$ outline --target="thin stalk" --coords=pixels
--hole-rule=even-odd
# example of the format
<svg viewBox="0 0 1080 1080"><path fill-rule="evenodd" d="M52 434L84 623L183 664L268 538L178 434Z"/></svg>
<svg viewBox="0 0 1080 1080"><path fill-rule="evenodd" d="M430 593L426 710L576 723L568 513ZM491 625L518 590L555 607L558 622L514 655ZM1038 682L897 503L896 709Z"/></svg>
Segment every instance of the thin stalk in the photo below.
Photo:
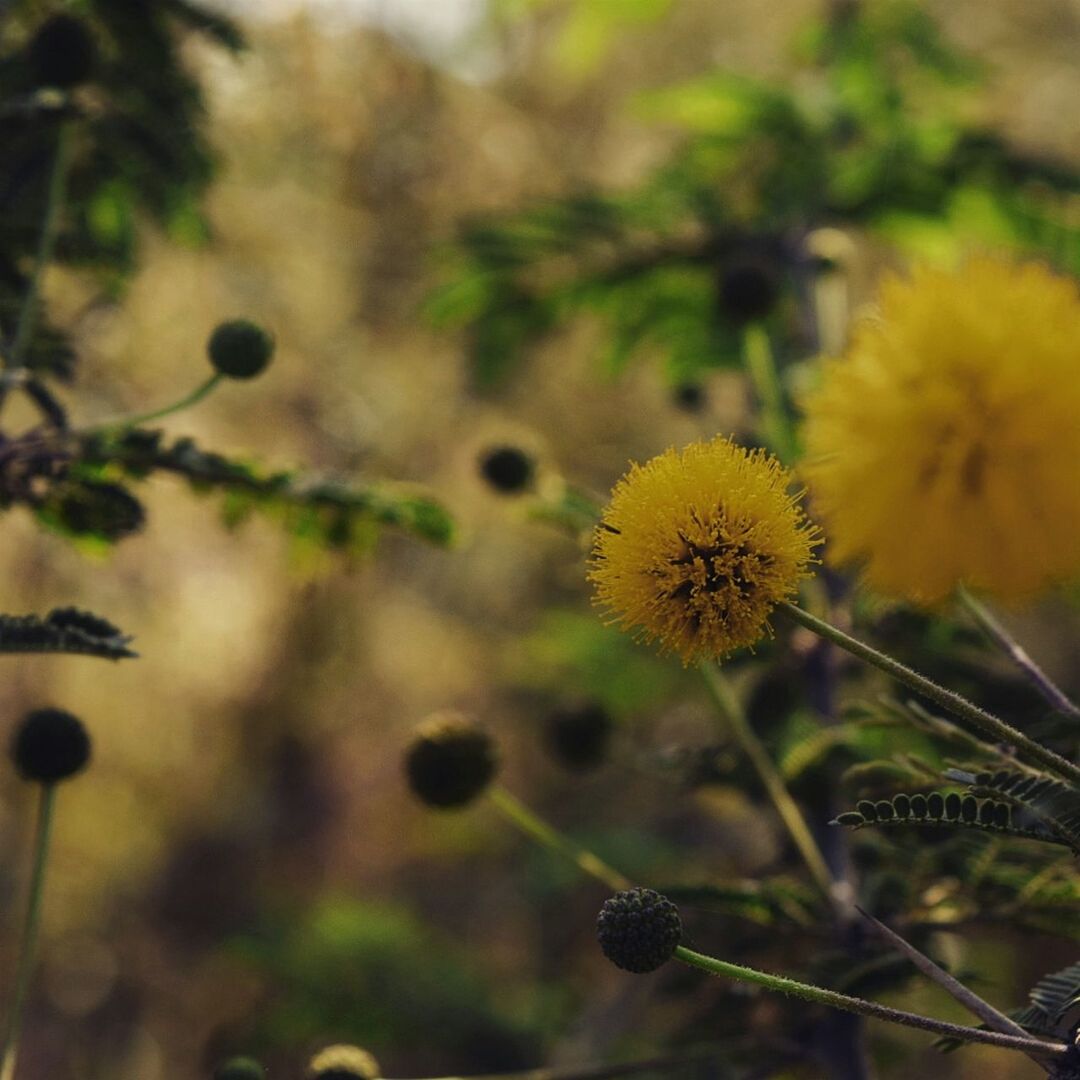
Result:
<svg viewBox="0 0 1080 1080"><path fill-rule="evenodd" d="M702 663L699 668L719 709L756 772L818 888L829 902L833 903L833 879L820 849L796 803L791 796L781 776L747 720L743 709L726 678L714 663Z"/></svg>
<svg viewBox="0 0 1080 1080"><path fill-rule="evenodd" d="M145 413L95 425L94 430L121 429L130 429L181 411L193 406L209 395L224 378L220 373L215 373L187 395L167 406Z"/></svg>
<svg viewBox="0 0 1080 1080"><path fill-rule="evenodd" d="M41 288L45 270L53 259L61 211L64 203L72 153L72 123L66 120L61 122L57 137L57 143L49 179L46 207L30 281L21 308L14 339L6 367L17 370L24 365L27 351L37 319Z"/></svg>
<svg viewBox="0 0 1080 1080"><path fill-rule="evenodd" d="M1027 1038L1027 1033L1020 1025L965 986L904 938L882 922L859 907L859 912L885 941L909 959L918 970L924 974L993 1030ZM1044 1055L1028 1052L1028 1057L1049 1071Z"/></svg>
<svg viewBox="0 0 1080 1080"><path fill-rule="evenodd" d="M5 1026L2 1047L0 1051L0 1080L12 1080L15 1070L21 1019L34 964L41 915L45 876L55 805L56 784L48 783L42 785L39 799L33 861L28 900L22 932L14 995Z"/></svg>
<svg viewBox="0 0 1080 1080"><path fill-rule="evenodd" d="M679 946L674 953L676 958L711 975L730 978L842 1010L970 1042L977 1042L1020 1051L1038 1053L1044 1058L1062 1055L1067 1049L1066 1044L984 1030L948 1022L901 1010L784 977L716 959Z"/></svg>
<svg viewBox="0 0 1080 1080"><path fill-rule="evenodd" d="M763 435L779 459L787 464L794 460L794 437L790 420L784 402L782 389L767 333L760 325L751 325L744 331L744 354L747 370L761 405Z"/></svg>
<svg viewBox="0 0 1080 1080"><path fill-rule="evenodd" d="M986 634L1021 670L1035 688L1054 709L1075 719L1080 719L1080 709L1047 675L985 605L984 605L961 584L957 590L957 598Z"/></svg>
<svg viewBox="0 0 1080 1080"><path fill-rule="evenodd" d="M496 786L488 790L488 798L513 824L530 837L573 863L582 871L616 891L631 889L633 883L620 872L604 862L597 856L562 834L542 819L502 787Z"/></svg>
<svg viewBox="0 0 1080 1080"><path fill-rule="evenodd" d="M805 628L836 644L858 658L871 664L970 724L992 739L1011 745L1021 754L1074 783L1080 783L1080 767L1036 742L1017 729L982 709L955 692L943 687L896 660L789 602L783 601L776 608Z"/></svg>

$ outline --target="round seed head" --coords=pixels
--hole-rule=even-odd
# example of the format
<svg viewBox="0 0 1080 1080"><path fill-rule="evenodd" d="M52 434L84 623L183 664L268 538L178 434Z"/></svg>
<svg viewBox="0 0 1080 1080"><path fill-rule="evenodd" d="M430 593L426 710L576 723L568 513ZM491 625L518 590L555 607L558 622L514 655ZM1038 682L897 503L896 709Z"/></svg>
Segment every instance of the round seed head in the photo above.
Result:
<svg viewBox="0 0 1080 1080"><path fill-rule="evenodd" d="M72 777L84 768L90 759L91 747L89 736L80 720L69 712L53 708L45 708L30 712L16 730L11 746L11 755L19 775L28 780L44 783L53 783Z"/></svg>
<svg viewBox="0 0 1080 1080"><path fill-rule="evenodd" d="M212 333L207 346L210 361L215 370L220 374L233 379L251 379L262 373L270 363L275 347L273 336L255 323L242 319L236 319L219 324Z"/></svg>
<svg viewBox="0 0 1080 1080"><path fill-rule="evenodd" d="M657 969L670 959L680 942L682 925L678 910L670 900L649 888L634 888L616 894L604 903L598 918L597 937L604 955L620 968L636 973L646 973Z"/></svg>
<svg viewBox="0 0 1080 1080"><path fill-rule="evenodd" d="M493 779L497 766L497 754L493 740L479 725L458 713L446 712L435 715L420 725L406 753L405 768L410 788L421 801L432 807L446 809L462 807L480 795Z"/></svg>
<svg viewBox="0 0 1080 1080"><path fill-rule="evenodd" d="M568 769L581 772L597 768L606 758L613 726L611 718L603 707L597 704L587 704L557 711L548 718L545 730L546 744L553 757Z"/></svg>
<svg viewBox="0 0 1080 1080"><path fill-rule="evenodd" d="M535 462L524 450L513 446L499 446L487 450L481 454L479 461L480 472L485 481L499 493L511 495L524 493L532 487L535 477Z"/></svg>
<svg viewBox="0 0 1080 1080"><path fill-rule="evenodd" d="M96 61L96 47L90 30L82 20L69 15L59 14L48 19L41 25L28 45L28 58L36 85L68 89L85 82L92 76Z"/></svg>
<svg viewBox="0 0 1080 1080"><path fill-rule="evenodd" d="M729 320L739 325L761 320L771 312L778 298L779 290L775 274L763 265L753 261L730 266L721 274L718 297L720 309Z"/></svg>
<svg viewBox="0 0 1080 1080"><path fill-rule="evenodd" d="M240 1056L229 1059L218 1065L213 1074L213 1080L265 1080L266 1072L254 1058Z"/></svg>
<svg viewBox="0 0 1080 1080"><path fill-rule="evenodd" d="M308 1065L307 1074L308 1080L377 1080L382 1075L377 1061L368 1051L349 1045L335 1045L325 1049L314 1056Z"/></svg>

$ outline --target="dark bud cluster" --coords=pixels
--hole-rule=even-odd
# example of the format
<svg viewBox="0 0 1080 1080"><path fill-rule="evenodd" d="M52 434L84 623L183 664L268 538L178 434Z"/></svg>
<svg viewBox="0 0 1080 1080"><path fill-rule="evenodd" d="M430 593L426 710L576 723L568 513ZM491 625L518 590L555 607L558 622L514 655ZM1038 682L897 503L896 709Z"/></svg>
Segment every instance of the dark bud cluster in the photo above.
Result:
<svg viewBox="0 0 1080 1080"><path fill-rule="evenodd" d="M47 784L70 778L82 770L90 759L91 745L86 729L77 717L61 709L43 708L29 713L16 730L11 746L11 755L19 775L26 779Z"/></svg>
<svg viewBox="0 0 1080 1080"><path fill-rule="evenodd" d="M770 314L779 297L779 286L775 273L766 265L753 261L729 265L721 273L718 290L718 301L720 309L729 321L737 325L743 325L761 320Z"/></svg>
<svg viewBox="0 0 1080 1080"><path fill-rule="evenodd" d="M213 1080L265 1080L266 1074L261 1065L253 1058L241 1056L229 1059L218 1065L213 1074Z"/></svg>
<svg viewBox="0 0 1080 1080"><path fill-rule="evenodd" d="M262 373L270 363L274 352L275 344L272 335L256 324L243 318L220 323L212 333L207 346L207 350L211 364L220 375L235 379L251 379Z"/></svg>
<svg viewBox="0 0 1080 1080"><path fill-rule="evenodd" d="M28 45L28 60L36 85L68 89L88 81L93 74L96 63L96 46L90 30L82 20L69 15L59 14L48 19L41 25Z"/></svg>
<svg viewBox="0 0 1080 1080"><path fill-rule="evenodd" d="M683 382L676 386L672 392L673 403L680 409L688 413L697 413L702 411L707 403L707 396L704 388L699 382Z"/></svg>
<svg viewBox="0 0 1080 1080"><path fill-rule="evenodd" d="M367 1051L355 1046L347 1045L335 1045L327 1048L316 1055L308 1065L307 1074L308 1080L379 1080L381 1070L375 1058Z"/></svg>
<svg viewBox="0 0 1080 1080"><path fill-rule="evenodd" d="M405 757L405 769L411 790L423 802L432 807L443 809L457 808L465 805L480 795L493 780L497 767L497 754L493 740L478 724L459 714L448 711L432 717L419 727Z"/></svg>
<svg viewBox="0 0 1080 1080"><path fill-rule="evenodd" d="M569 769L582 772L596 768L606 759L613 726L612 719L601 705L590 703L557 711L548 717L545 727L545 740L550 753L555 759Z"/></svg>
<svg viewBox="0 0 1080 1080"><path fill-rule="evenodd" d="M615 894L605 902L598 917L597 938L606 957L619 968L636 973L646 973L656 970L671 958L681 939L682 926L680 916L675 904L654 890L638 887Z"/></svg>
<svg viewBox="0 0 1080 1080"><path fill-rule="evenodd" d="M531 488L535 479L535 461L524 451L514 446L501 446L488 449L480 455L479 466L481 474L486 482L499 493L510 495L523 493Z"/></svg>

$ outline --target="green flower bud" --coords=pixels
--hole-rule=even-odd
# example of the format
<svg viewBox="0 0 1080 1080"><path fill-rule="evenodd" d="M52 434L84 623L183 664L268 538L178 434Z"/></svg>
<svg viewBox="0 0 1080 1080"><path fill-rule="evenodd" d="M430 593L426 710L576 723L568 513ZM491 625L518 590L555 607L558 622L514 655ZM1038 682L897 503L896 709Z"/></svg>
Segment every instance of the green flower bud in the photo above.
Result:
<svg viewBox="0 0 1080 1080"><path fill-rule="evenodd" d="M349 1045L336 1045L327 1048L314 1056L308 1065L307 1074L308 1080L379 1080L381 1071L377 1061L368 1051Z"/></svg>
<svg viewBox="0 0 1080 1080"><path fill-rule="evenodd" d="M682 926L678 909L670 900L653 890L639 887L617 893L605 902L598 917L597 937L604 955L621 969L636 973L646 973L657 969L670 959L680 942Z"/></svg>
<svg viewBox="0 0 1080 1080"><path fill-rule="evenodd" d="M531 488L535 479L535 462L524 450L513 446L501 446L488 449L480 457L479 464L481 475L493 489L503 494L511 495L523 493Z"/></svg>
<svg viewBox="0 0 1080 1080"><path fill-rule="evenodd" d="M17 771L24 779L45 783L54 783L74 776L88 764L91 752L90 740L85 728L79 719L66 711L54 708L45 708L30 712L15 732L10 751Z"/></svg>
<svg viewBox="0 0 1080 1080"><path fill-rule="evenodd" d="M241 1056L229 1059L218 1065L213 1074L213 1080L265 1080L266 1074L262 1066L253 1058Z"/></svg>
<svg viewBox="0 0 1080 1080"><path fill-rule="evenodd" d="M243 318L220 323L212 333L207 346L210 362L219 374L235 379L251 379L262 373L270 363L275 347L273 336L256 324Z"/></svg>
<svg viewBox="0 0 1080 1080"><path fill-rule="evenodd" d="M490 736L474 722L457 713L446 712L435 715L421 725L406 753L405 768L410 788L420 800L431 807L446 809L462 807L480 795L493 779L497 766L497 756L494 743Z"/></svg>

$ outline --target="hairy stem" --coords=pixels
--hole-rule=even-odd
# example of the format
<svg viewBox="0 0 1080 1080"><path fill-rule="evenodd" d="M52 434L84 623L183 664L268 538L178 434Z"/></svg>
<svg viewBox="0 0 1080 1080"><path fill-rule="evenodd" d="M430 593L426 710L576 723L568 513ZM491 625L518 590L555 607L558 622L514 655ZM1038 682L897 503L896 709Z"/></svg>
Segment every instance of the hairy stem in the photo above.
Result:
<svg viewBox="0 0 1080 1080"><path fill-rule="evenodd" d="M776 608L799 624L874 666L968 723L990 738L1011 745L1023 756L1042 765L1056 774L1075 783L1080 783L1080 767L1036 742L1015 728L956 693L936 683L896 660L789 602L781 602Z"/></svg>
<svg viewBox="0 0 1080 1080"><path fill-rule="evenodd" d="M1035 688L1053 708L1075 719L1080 719L1080 708L1054 683L986 606L984 605L961 584L957 590L957 598L986 634L1021 670Z"/></svg>
<svg viewBox="0 0 1080 1080"><path fill-rule="evenodd" d="M55 801L56 784L42 784L39 800L32 871L26 912L22 931L14 994L6 1022L0 1056L0 1080L12 1080L15 1070L21 1019L34 964L41 913L46 868L50 843Z"/></svg>
<svg viewBox="0 0 1080 1080"><path fill-rule="evenodd" d="M604 862L597 856L568 838L542 819L502 787L497 786L489 789L488 798L510 821L528 836L570 861L582 871L616 891L631 889L633 883L620 872Z"/></svg>
<svg viewBox="0 0 1080 1080"><path fill-rule="evenodd" d="M821 851L800 810L788 791L785 783L762 744L748 722L744 711L726 678L715 663L701 663L699 668L714 699L731 730L756 772L813 879L827 901L833 902L833 880Z"/></svg>
<svg viewBox="0 0 1080 1080"><path fill-rule="evenodd" d="M1026 1052L1036 1052L1044 1058L1063 1055L1067 1048L1064 1043L1000 1033L964 1026L901 1010L791 979L709 957L680 946L675 951L676 958L711 975L730 978L842 1010L970 1042L978 1042Z"/></svg>

